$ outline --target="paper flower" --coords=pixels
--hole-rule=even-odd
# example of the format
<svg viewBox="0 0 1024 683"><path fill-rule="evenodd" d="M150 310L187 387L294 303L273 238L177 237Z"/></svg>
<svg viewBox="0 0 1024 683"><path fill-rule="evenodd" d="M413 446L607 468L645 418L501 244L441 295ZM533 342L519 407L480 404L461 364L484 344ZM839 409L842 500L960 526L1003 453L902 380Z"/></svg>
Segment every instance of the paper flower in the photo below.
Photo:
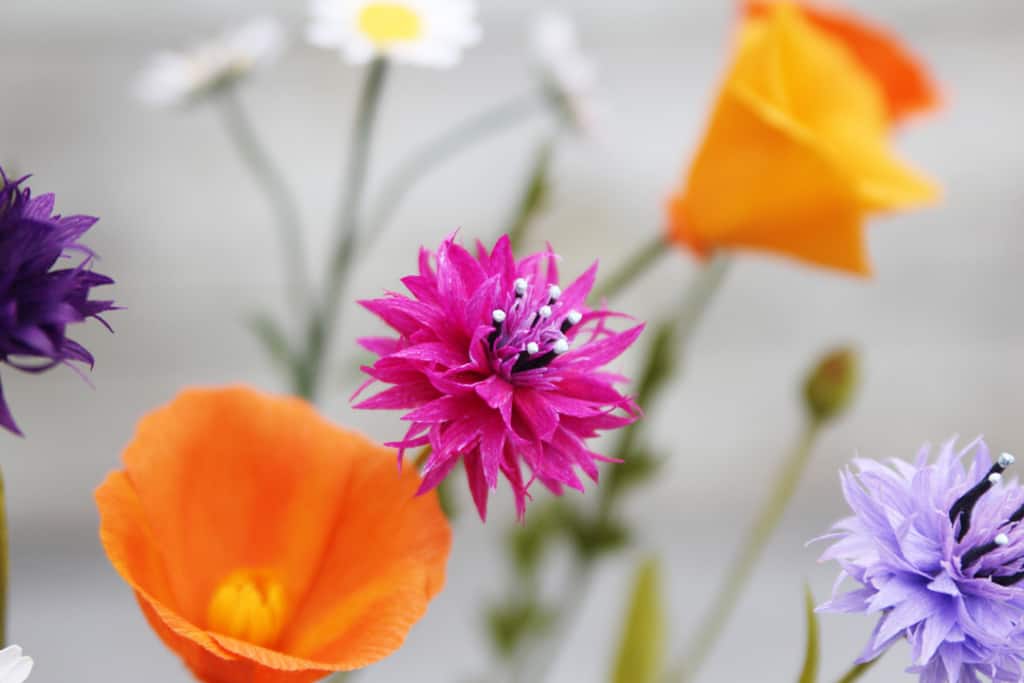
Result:
<svg viewBox="0 0 1024 683"><path fill-rule="evenodd" d="M1003 473L1015 460L1006 453L993 462L985 443L978 439L960 452L950 440L932 460L928 446L921 449L913 465L893 459L888 467L872 460L855 460L858 471L842 473L842 489L854 515L838 523L827 538L835 541L820 559L837 561L842 569L840 579L853 579L860 587L842 594L838 585L832 600L821 606L820 612L878 613L880 620L859 662L871 661L897 641L905 638L912 648L913 664L908 671L919 674L922 683L976 683L982 675L997 683L1018 683L1022 678L1021 662L1024 652L1024 490L1016 479L1003 479Z"/></svg>
<svg viewBox="0 0 1024 683"><path fill-rule="evenodd" d="M684 185L669 201L669 226L671 238L703 255L718 248L755 249L785 255L805 262L862 275L871 271L862 226L869 215L921 206L936 199L935 187L897 158L889 149L890 113L883 87L844 42L816 25L797 7L788 3L776 3L759 19L745 21L736 57L715 106L708 131L693 162Z"/></svg>
<svg viewBox="0 0 1024 683"><path fill-rule="evenodd" d="M396 650L443 585L451 532L435 496L416 497L420 477L410 468L397 472L392 452L320 418L312 407L298 399L270 397L245 388L186 390L170 404L144 417L123 456L124 469L111 473L96 492L102 543L114 567L133 590L150 625L201 681L208 683L310 683L336 671L359 669L379 660Z"/></svg>
<svg viewBox="0 0 1024 683"><path fill-rule="evenodd" d="M479 41L481 32L476 16L477 6L475 0L395 0L388 2L377 2L370 0L311 0L312 20L308 32L309 42L321 47L340 50L349 61L360 65L378 57L385 57L395 61L432 67L447 68L457 64L463 51Z"/></svg>
<svg viewBox="0 0 1024 683"><path fill-rule="evenodd" d="M434 254L421 249L418 273L401 280L412 296L391 293L388 297L361 303L399 334L398 338L368 338L359 342L381 358L365 370L376 381L395 385L360 404L359 408L411 410L402 418L412 423L406 436L396 443L400 459L406 449L430 445L432 450L424 469L423 492L434 488L462 460L479 514L485 519L489 491L497 487L500 474L512 485L518 516L523 517L530 483L535 478L557 495L567 487L583 491L576 467L597 481L597 462L611 460L590 450L585 442L602 431L629 425L639 414L633 402L613 387L626 379L603 368L636 341L644 325L616 333L604 325L613 313L588 309L584 301L595 283L596 264L562 291L554 253L543 252L515 261L507 235L501 238L490 253L480 244L474 256L449 236ZM524 464L533 475L527 480L521 471Z"/></svg>
<svg viewBox="0 0 1024 683"><path fill-rule="evenodd" d="M937 108L941 100L937 85L933 82L924 65L893 35L884 29L853 15L831 8L827 9L801 2L800 10L809 21L843 43L882 88L890 120L896 123L912 115L930 112ZM745 6L747 15L755 18L767 16L772 10L775 0L751 0Z"/></svg>
<svg viewBox="0 0 1024 683"><path fill-rule="evenodd" d="M77 215L63 217L53 214L56 199L50 194L33 197L30 189L24 186L25 178L11 181L0 168L0 363L25 372L39 373L61 364L81 363L92 367L94 360L89 351L67 336L67 326L93 317L110 329L100 314L115 308L112 301L90 299L93 288L113 283L113 279L90 270L96 254L78 240L97 222L96 218ZM0 426L16 434L21 434L10 411L0 385Z"/></svg>
<svg viewBox="0 0 1024 683"><path fill-rule="evenodd" d="M191 103L250 74L254 70L274 62L281 54L285 45L285 31L277 20L262 16L225 32L217 38L182 52L163 52L154 56L144 71L137 87L137 94L142 101L153 106L171 106Z"/></svg>
<svg viewBox="0 0 1024 683"><path fill-rule="evenodd" d="M600 107L596 97L598 81L597 70L594 63L581 47L576 26L568 14L548 9L536 17L531 27L530 40L533 57L548 94L568 123L574 128L585 133L593 131Z"/></svg>
<svg viewBox="0 0 1024 683"><path fill-rule="evenodd" d="M22 683L28 679L34 664L32 658L23 655L20 646L12 645L0 650L0 683Z"/></svg>

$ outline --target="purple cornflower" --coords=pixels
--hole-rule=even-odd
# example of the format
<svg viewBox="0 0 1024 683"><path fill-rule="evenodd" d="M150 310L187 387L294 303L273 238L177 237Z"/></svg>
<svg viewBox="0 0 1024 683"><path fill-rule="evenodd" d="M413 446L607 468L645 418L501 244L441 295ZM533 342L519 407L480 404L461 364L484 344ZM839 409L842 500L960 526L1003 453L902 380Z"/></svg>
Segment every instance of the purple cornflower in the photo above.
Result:
<svg viewBox="0 0 1024 683"><path fill-rule="evenodd" d="M872 460L856 460L857 473L848 470L841 474L843 492L855 515L840 521L826 538L836 539L820 559L837 561L842 569L839 582L849 577L861 585L856 590L840 594L838 582L833 599L820 607L819 612L880 613L881 617L859 662L872 661L901 637L909 641L914 662L907 672L919 674L921 683L978 683L980 675L999 683L1016 683L1022 680L1021 660L1024 654L1024 489L1016 479L1005 479L1002 472L1015 461L1012 455L1002 454L993 464L986 443L978 439L959 452L951 439L931 463L929 446L922 448L914 465L893 459L888 467Z"/></svg>
<svg viewBox="0 0 1024 683"><path fill-rule="evenodd" d="M429 445L433 451L424 466L422 492L436 487L461 458L480 517L485 520L488 493L497 487L500 472L513 488L518 518L523 518L529 487L535 478L558 496L567 487L583 491L576 467L597 481L597 461L617 462L590 450L585 442L602 431L626 426L639 418L636 404L614 387L627 379L601 369L636 341L644 325L615 333L605 326L612 312L590 310L584 303L596 280L596 263L563 291L558 284L557 256L549 250L515 261L507 235L501 238L490 252L478 242L475 256L457 243L451 235L434 254L421 248L418 273L401 280L413 297L391 292L387 297L361 303L397 332L400 337L360 339L361 345L380 356L373 366L363 368L374 380L395 385L356 406L371 409L412 409L402 418L412 423L403 440L388 445L399 448L400 460L406 449ZM523 477L523 463L533 475L527 480Z"/></svg>
<svg viewBox="0 0 1024 683"><path fill-rule="evenodd" d="M99 314L115 308L112 301L90 300L90 289L113 283L113 279L90 270L95 254L77 240L98 221L93 217L53 215L54 196L50 194L33 197L29 188L22 186L26 179L10 180L0 168L0 317L0 362L26 372L39 373L61 364L82 363L92 366L93 358L89 351L66 336L66 326L93 317L109 328ZM6 403L0 385L0 426L16 434L21 434ZM80 262L62 268L54 267L60 262L71 259L77 253Z"/></svg>

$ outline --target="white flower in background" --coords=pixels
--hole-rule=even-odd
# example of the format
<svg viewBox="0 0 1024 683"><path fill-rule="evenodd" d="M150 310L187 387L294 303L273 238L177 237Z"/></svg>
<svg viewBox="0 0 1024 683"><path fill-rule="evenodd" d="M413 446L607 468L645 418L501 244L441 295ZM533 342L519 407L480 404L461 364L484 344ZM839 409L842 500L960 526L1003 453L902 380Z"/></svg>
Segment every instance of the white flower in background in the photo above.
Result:
<svg viewBox="0 0 1024 683"><path fill-rule="evenodd" d="M22 650L19 646L13 645L0 651L0 683L23 683L29 676L33 667L33 660L29 657L22 655Z"/></svg>
<svg viewBox="0 0 1024 683"><path fill-rule="evenodd" d="M534 59L550 95L572 125L583 132L590 132L594 127L601 108L596 95L598 90L598 77L596 65L581 47L576 26L568 14L549 9L536 17L530 30L530 44Z"/></svg>
<svg viewBox="0 0 1024 683"><path fill-rule="evenodd" d="M249 74L253 69L273 62L283 51L285 43L285 31L277 20L267 17L252 20L223 34L215 39L182 52L165 52L155 55L144 71L138 87L138 95L141 100L155 106L164 106L184 104Z"/></svg>
<svg viewBox="0 0 1024 683"><path fill-rule="evenodd" d="M477 20L477 3L473 0L393 0L389 2L376 2L368 0L311 0L312 21L308 33L310 42L320 47L340 49L347 59L360 65L378 57L386 57L398 62L444 68L456 65L464 50L479 41L482 32Z"/></svg>

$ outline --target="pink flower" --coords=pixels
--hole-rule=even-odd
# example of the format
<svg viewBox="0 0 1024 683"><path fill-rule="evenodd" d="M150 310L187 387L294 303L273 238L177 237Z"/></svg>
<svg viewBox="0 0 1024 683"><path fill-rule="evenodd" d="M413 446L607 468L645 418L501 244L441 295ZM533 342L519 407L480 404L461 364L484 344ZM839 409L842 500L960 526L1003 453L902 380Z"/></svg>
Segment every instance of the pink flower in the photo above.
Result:
<svg viewBox="0 0 1024 683"><path fill-rule="evenodd" d="M602 431L626 426L640 417L636 404L614 387L627 379L601 369L635 342L644 325L616 333L606 327L607 320L621 314L587 309L585 301L596 280L596 263L563 291L558 285L557 256L549 250L515 261L507 235L501 238L490 253L478 242L475 256L456 242L451 234L434 254L420 250L419 273L402 279L411 296L390 292L386 298L360 302L399 334L398 338L365 338L359 343L380 357L373 366L362 368L372 377L362 389L376 381L394 385L362 403L358 408L411 410L402 418L412 423L403 440L392 443L402 458L406 449L430 445L433 450L424 466L422 491L432 490L451 472L461 457L479 514L485 520L489 490L497 489L499 473L512 485L519 519L524 516L529 487L535 479L559 496L566 487L584 491L576 467L597 482L597 462L619 462L591 451L585 442ZM531 474L524 479L523 463Z"/></svg>

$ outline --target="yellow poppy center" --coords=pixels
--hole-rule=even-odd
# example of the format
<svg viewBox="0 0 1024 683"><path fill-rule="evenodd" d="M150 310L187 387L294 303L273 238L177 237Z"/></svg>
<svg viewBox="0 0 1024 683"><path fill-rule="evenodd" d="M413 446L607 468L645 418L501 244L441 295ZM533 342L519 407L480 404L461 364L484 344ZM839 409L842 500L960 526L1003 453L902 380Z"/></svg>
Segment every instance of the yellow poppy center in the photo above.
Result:
<svg viewBox="0 0 1024 683"><path fill-rule="evenodd" d="M284 623L285 603L285 594L283 585L267 572L251 570L238 570L229 575L215 590L208 606L208 624L211 631L259 646L270 646L279 636Z"/></svg>
<svg viewBox="0 0 1024 683"><path fill-rule="evenodd" d="M395 43L412 41L421 37L423 30L422 19L414 10L403 4L383 2L372 2L363 7L359 14L358 25L361 32L377 46L387 46Z"/></svg>

